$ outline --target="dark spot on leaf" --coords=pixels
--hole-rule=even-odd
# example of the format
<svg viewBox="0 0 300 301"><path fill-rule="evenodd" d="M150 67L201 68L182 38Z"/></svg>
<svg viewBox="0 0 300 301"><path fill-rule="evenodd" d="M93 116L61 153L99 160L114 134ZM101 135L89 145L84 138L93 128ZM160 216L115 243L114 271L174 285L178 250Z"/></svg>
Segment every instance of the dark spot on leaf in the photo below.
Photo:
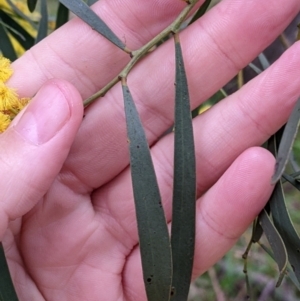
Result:
<svg viewBox="0 0 300 301"><path fill-rule="evenodd" d="M176 291L175 288L176 287L172 287L170 292L170 296L173 297L174 296Z"/></svg>
<svg viewBox="0 0 300 301"><path fill-rule="evenodd" d="M295 269L294 265L291 265L292 268L295 273Z"/></svg>

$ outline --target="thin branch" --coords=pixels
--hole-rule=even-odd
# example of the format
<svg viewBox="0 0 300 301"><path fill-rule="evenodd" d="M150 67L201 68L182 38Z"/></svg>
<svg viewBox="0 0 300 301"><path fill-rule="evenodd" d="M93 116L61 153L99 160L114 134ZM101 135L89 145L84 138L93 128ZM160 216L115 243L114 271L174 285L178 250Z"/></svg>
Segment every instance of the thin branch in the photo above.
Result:
<svg viewBox="0 0 300 301"><path fill-rule="evenodd" d="M226 300L225 295L221 288L220 284L217 278L216 272L214 267L213 267L208 270L208 274L210 278L216 297L216 300L219 301L224 301Z"/></svg>
<svg viewBox="0 0 300 301"><path fill-rule="evenodd" d="M138 61L152 50L154 46L169 35L175 33L179 31L181 25L184 21L190 12L192 10L199 0L190 0L188 5L184 8L175 20L166 28L160 33L156 36L150 41L139 49L135 51L131 52L131 59L122 71L112 80L105 86L100 90L93 95L88 98L84 101L84 107L86 107L94 101L100 97L102 97L121 79L127 77L132 68L135 66Z"/></svg>

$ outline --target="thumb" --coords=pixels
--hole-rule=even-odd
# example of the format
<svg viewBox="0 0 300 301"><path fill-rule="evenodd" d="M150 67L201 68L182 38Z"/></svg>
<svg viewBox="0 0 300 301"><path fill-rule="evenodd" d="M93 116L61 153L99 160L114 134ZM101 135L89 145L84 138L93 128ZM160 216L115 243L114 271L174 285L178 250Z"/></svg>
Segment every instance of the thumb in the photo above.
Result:
<svg viewBox="0 0 300 301"><path fill-rule="evenodd" d="M31 101L27 107L15 119L11 125L0 137L0 241L7 228L8 222L22 216L32 208L42 197L46 193L54 179L59 172L67 156L83 116L83 108L81 98L79 94L72 85L67 82L59 80L51 80L45 84Z"/></svg>

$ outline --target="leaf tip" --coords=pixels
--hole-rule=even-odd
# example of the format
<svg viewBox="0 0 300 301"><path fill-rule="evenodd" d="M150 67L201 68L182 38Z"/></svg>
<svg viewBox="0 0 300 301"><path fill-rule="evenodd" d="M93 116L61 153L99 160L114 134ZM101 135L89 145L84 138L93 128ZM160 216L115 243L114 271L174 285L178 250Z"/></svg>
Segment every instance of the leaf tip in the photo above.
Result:
<svg viewBox="0 0 300 301"><path fill-rule="evenodd" d="M281 165L281 161L280 163L281 159L279 158L277 158L275 166L273 175L271 179L271 183L272 185L276 184L277 180L278 182L281 177L283 172Z"/></svg>
<svg viewBox="0 0 300 301"><path fill-rule="evenodd" d="M271 185L275 185L279 179L278 175L276 175L275 172L271 179Z"/></svg>

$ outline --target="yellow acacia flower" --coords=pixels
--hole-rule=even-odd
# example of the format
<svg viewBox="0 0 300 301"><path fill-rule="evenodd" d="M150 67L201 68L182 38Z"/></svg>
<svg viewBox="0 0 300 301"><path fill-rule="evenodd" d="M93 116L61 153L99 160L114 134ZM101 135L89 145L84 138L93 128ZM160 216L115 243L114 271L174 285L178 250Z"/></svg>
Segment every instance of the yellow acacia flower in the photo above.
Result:
<svg viewBox="0 0 300 301"><path fill-rule="evenodd" d="M7 81L12 74L13 72L12 68L11 68L9 59L5 58L4 57L0 55L0 82L3 82Z"/></svg>
<svg viewBox="0 0 300 301"><path fill-rule="evenodd" d="M2 112L9 111L13 104L17 102L18 100L18 96L16 92L12 89L8 87L2 82L0 82L0 111Z"/></svg>
<svg viewBox="0 0 300 301"><path fill-rule="evenodd" d="M9 118L10 117L0 112L0 133L4 132L7 128L9 125L11 121L11 119Z"/></svg>
<svg viewBox="0 0 300 301"><path fill-rule="evenodd" d="M8 80L11 75L12 75L13 71L10 65L10 61L2 56L0 56L0 133L6 130L10 123L21 110L27 105L31 98L19 98L15 90L6 86L4 82Z"/></svg>
<svg viewBox="0 0 300 301"><path fill-rule="evenodd" d="M19 113L29 102L32 99L30 98L19 98L16 102L12 104L12 108Z"/></svg>

